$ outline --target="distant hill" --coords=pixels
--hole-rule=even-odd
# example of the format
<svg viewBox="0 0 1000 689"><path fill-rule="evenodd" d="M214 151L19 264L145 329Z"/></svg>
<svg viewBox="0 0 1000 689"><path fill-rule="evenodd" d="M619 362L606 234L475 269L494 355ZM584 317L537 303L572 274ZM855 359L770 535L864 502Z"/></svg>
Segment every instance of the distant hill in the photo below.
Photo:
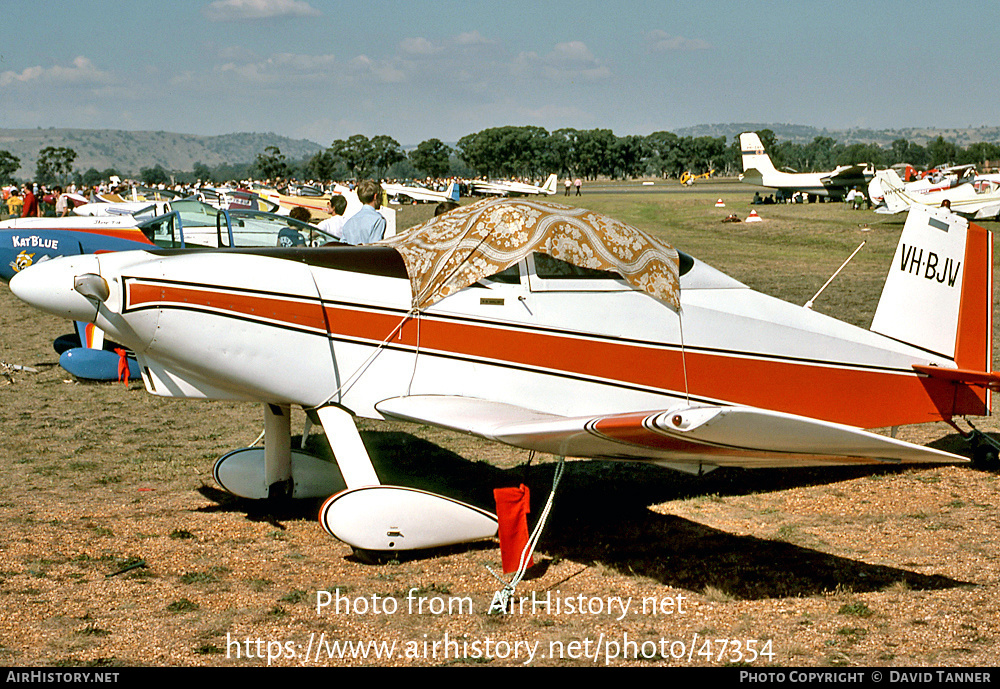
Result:
<svg viewBox="0 0 1000 689"><path fill-rule="evenodd" d="M168 171L190 172L198 162L210 167L250 163L269 146L276 146L290 163L309 158L326 147L312 141L291 139L271 133L237 133L214 136L206 136L165 132L55 128L37 129L0 129L0 148L18 157L22 165L14 177L29 179L34 176L39 151L49 146L70 148L78 154L73 168L82 172L92 168L102 171L113 167L124 175L137 176L142 168L152 168L159 165ZM688 127L674 130L678 136L724 136L730 144L744 131L771 129L780 141L808 144L817 136L830 137L842 144L869 143L886 146L901 138L923 146L938 136L963 148L978 141L1000 142L1000 126L963 129L909 128L894 130L877 130L861 129L831 130L802 125L765 123L730 123Z"/></svg>
<svg viewBox="0 0 1000 689"><path fill-rule="evenodd" d="M829 137L844 145L873 143L884 147L901 138L922 146L942 135L945 140L964 148L975 142L1000 142L1000 127L986 127L959 129L913 128L873 130L865 129L830 130L808 126L791 124L729 123L730 124L700 125L674 130L677 135L694 137L707 136L716 137L725 136L728 144L735 141L741 132L768 129L774 132L778 140L801 144L811 143L817 136Z"/></svg>
<svg viewBox="0 0 1000 689"><path fill-rule="evenodd" d="M277 146L290 162L313 156L325 147L307 140L296 140L270 133L238 133L215 136L204 136L154 131L95 130L85 129L39 128L35 129L0 129L0 150L6 150L20 159L21 167L14 175L23 179L34 176L39 151L49 146L70 148L78 154L73 168L82 171L92 168L99 170L114 168L124 174L137 176L142 168L152 168L158 165L169 171L191 171L197 162L212 167L222 164L250 163L268 146Z"/></svg>

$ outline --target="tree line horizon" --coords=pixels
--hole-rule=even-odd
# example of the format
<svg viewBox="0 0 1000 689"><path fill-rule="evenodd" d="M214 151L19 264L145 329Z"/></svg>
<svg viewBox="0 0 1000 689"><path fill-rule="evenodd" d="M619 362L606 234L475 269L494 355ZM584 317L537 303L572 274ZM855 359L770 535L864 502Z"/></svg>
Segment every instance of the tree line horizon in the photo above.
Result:
<svg viewBox="0 0 1000 689"><path fill-rule="evenodd" d="M249 178L315 180L457 178L508 178L541 179L554 172L561 177L625 179L646 177L678 178L686 172L698 174L712 170L727 177L743 172L738 136L728 144L725 136L681 136L665 130L641 135L616 136L611 129L560 129L550 132L535 126L505 126L486 129L463 137L452 148L436 138L425 140L408 153L389 135L366 136L359 134L334 141L327 149L297 161L289 161L276 146L268 146L251 162L209 166L196 161L191 171L167 170L160 165L141 168L138 180L145 184L218 183ZM871 164L880 169L905 162L919 169L956 164L982 165L1000 159L1000 143L977 142L963 148L939 136L924 147L901 137L885 147L874 144L842 144L827 136L816 136L810 144L780 141L771 129L756 130L776 167L805 172L832 169L839 165ZM113 176L127 177L114 168L80 170L72 168L77 155L71 148L49 146L40 151L34 178L29 181L45 184L95 185ZM7 151L0 150L0 183L11 183L21 161Z"/></svg>

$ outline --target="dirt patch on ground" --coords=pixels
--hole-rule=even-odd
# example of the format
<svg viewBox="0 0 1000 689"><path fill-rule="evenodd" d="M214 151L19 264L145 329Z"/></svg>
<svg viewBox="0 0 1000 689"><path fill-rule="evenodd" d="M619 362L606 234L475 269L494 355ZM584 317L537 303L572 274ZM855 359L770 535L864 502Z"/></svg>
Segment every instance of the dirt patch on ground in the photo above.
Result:
<svg viewBox="0 0 1000 689"><path fill-rule="evenodd" d="M9 665L579 665L861 665L998 665L1000 625L994 611L1000 588L996 554L1000 540L996 475L959 465L919 469L853 469L743 472L721 470L699 479L648 466L591 462L570 463L539 550L537 576L517 586L525 601L509 615L487 615L498 582L487 568L500 569L496 542L427 553L379 565L366 564L320 528L314 503L277 511L228 497L211 485L211 467L219 454L251 443L262 430L262 412L252 405L164 400L146 394L138 384L81 384L62 371L49 344L67 325L29 310L0 285L0 360L39 369L0 376L0 460L5 484L0 495L0 592L0 662ZM493 487L527 483L533 491L533 515L540 514L556 466L548 459L526 465L527 454L436 430L384 423L364 423L365 444L391 470L488 504ZM955 432L942 425L903 430L902 437L943 447L961 448ZM339 592L351 607L317 609L317 599Z"/></svg>

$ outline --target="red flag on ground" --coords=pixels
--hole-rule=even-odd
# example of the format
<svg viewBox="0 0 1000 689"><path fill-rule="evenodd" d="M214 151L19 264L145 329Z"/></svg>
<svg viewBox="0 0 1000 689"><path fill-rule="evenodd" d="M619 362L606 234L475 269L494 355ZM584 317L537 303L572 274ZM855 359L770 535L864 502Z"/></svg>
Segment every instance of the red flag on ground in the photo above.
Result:
<svg viewBox="0 0 1000 689"><path fill-rule="evenodd" d="M129 370L127 354L127 350L120 348L116 348L115 353L119 355L118 368L118 380L126 384L127 385L129 381Z"/></svg>
<svg viewBox="0 0 1000 689"><path fill-rule="evenodd" d="M518 570L522 553L529 539L527 516L530 510L530 497L528 487L522 484L518 487L498 488L494 490L494 496L496 501L502 566L504 573L512 573ZM529 559L528 567L534 563Z"/></svg>

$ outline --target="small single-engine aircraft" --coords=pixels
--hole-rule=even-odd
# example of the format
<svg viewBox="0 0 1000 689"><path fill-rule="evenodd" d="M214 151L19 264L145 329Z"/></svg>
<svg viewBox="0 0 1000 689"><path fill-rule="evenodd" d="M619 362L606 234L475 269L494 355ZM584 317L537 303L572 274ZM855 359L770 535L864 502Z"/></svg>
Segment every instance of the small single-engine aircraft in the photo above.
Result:
<svg viewBox="0 0 1000 689"><path fill-rule="evenodd" d="M283 208L287 211L297 206L307 209L310 213L313 220L318 221L331 217L328 207L331 195L311 186L303 186L286 189L286 193L273 189L258 186L250 191Z"/></svg>
<svg viewBox="0 0 1000 689"><path fill-rule="evenodd" d="M382 186L387 196L398 201L408 200L408 202L425 202L438 203L452 201L457 203L460 198L460 192L457 183L452 180L444 192L436 191L424 188L383 182Z"/></svg>
<svg viewBox="0 0 1000 689"><path fill-rule="evenodd" d="M854 187L861 189L866 188L874 173L870 166L861 165L839 166L834 171L811 173L793 173L780 171L775 168L758 135L752 131L739 134L744 172L739 179L745 183L792 192L803 192L807 194L839 200L843 200L848 191Z"/></svg>
<svg viewBox="0 0 1000 689"><path fill-rule="evenodd" d="M226 187L216 188L202 187L198 192L198 199L218 209L233 210L257 210L271 213L287 215L289 213L288 209L284 209L278 204L262 197L254 192Z"/></svg>
<svg viewBox="0 0 1000 689"><path fill-rule="evenodd" d="M263 404L265 447L236 450L219 459L213 473L224 488L245 498L326 497L320 520L329 532L359 550L419 549L491 537L498 526L491 512L441 495L381 482L351 417L397 419L457 430L525 449L574 457L648 462L698 475L718 467L792 467L917 462L967 462L963 457L860 429L989 414L990 393L1000 380L991 370L991 237L987 231L951 213L926 208L910 211L870 331L760 293L641 231L592 211L542 201L491 199L457 209L374 246L206 251L139 251L54 259L16 276L9 285L16 296L45 312L95 324L135 350L147 391L165 397L250 400ZM291 449L289 411L294 404L323 425L337 465Z"/></svg>
<svg viewBox="0 0 1000 689"><path fill-rule="evenodd" d="M58 218L22 218L0 222L0 279L7 281L21 271L59 256L102 253L150 248L252 246L316 246L336 240L333 236L313 226L288 217L264 212L244 210L219 210L196 199L184 199L171 202L171 212L155 217L123 215L113 216L69 216ZM105 340L103 332L92 324L77 323L76 334L58 338L55 343L62 367L78 377L93 380L114 380L124 375L123 366L128 365L130 378L139 378L139 370L134 360L119 353L120 345Z"/></svg>
<svg viewBox="0 0 1000 689"><path fill-rule="evenodd" d="M971 183L978 179L974 165L967 165L944 167L923 173L918 173L909 165L898 165L891 168L898 176L901 170L905 170L906 178L912 181L900 181L901 188L906 194L914 196L939 191L947 190L962 184ZM868 196L872 202L878 205L884 204L884 193L880 176L876 174L868 184Z"/></svg>
<svg viewBox="0 0 1000 689"><path fill-rule="evenodd" d="M473 192L482 195L509 196L548 195L553 195L557 193L557 175L553 173L546 180L542 186L538 186L521 182L509 181L496 181L492 182L476 181L472 183Z"/></svg>
<svg viewBox="0 0 1000 689"><path fill-rule="evenodd" d="M127 192L123 190L124 196L117 193L99 194L89 200L77 194L67 194L74 214L85 216L111 216L124 215L152 217L170 212L170 202L182 201L180 195L171 191L132 186Z"/></svg>
<svg viewBox="0 0 1000 689"><path fill-rule="evenodd" d="M939 207L946 201L952 211L972 219L990 219L1000 217L1000 192L995 185L980 183L978 186L969 181L950 188L932 191L911 192L892 169L877 171L873 184L878 183L883 194L884 206L877 208L875 212L896 213L911 209L915 206Z"/></svg>

